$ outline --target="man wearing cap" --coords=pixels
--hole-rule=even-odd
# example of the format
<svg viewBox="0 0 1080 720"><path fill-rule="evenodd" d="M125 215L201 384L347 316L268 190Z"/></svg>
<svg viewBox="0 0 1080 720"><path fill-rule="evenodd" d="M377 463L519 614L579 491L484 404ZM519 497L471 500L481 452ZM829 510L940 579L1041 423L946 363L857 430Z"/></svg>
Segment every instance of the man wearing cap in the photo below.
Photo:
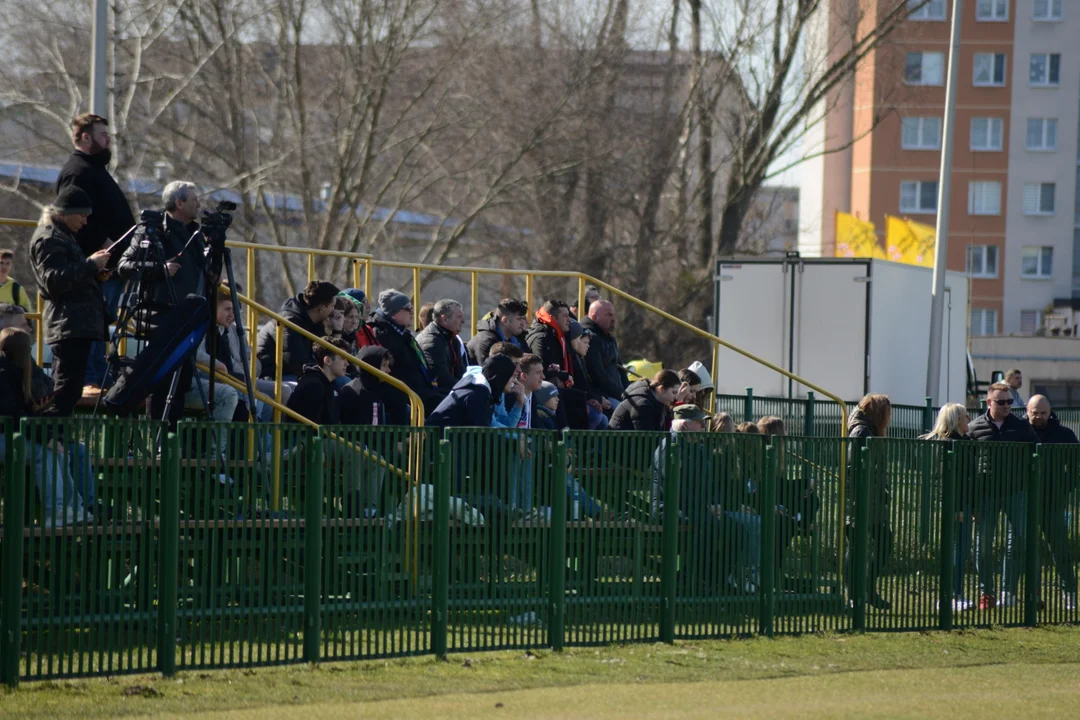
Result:
<svg viewBox="0 0 1080 720"><path fill-rule="evenodd" d="M626 388L629 384L627 374L622 365L617 341L614 335L616 320L613 303L602 299L594 301L589 308L588 317L581 321L582 326L593 334L588 353L585 358L585 364L595 389L608 400L608 405L612 410L621 401ZM609 408L605 408L605 412L610 412Z"/></svg>
<svg viewBox="0 0 1080 720"><path fill-rule="evenodd" d="M75 240L75 235L85 226L92 211L91 201L87 193L75 186L65 186L58 194L53 204L45 208L31 241L31 260L39 293L44 301L43 325L45 342L51 346L54 402L44 414L64 417L70 415L82 395L82 387L92 343L107 339L107 311L99 280L110 257L106 250L97 250L87 257Z"/></svg>
<svg viewBox="0 0 1080 720"><path fill-rule="evenodd" d="M437 408L447 393L438 388L435 375L428 366L424 355L412 334L414 307L409 297L395 289L388 289L379 294L377 307L370 317L370 324L379 345L389 350L394 359L392 375L406 385L421 398L426 416ZM387 418L390 425L409 425L408 416Z"/></svg>

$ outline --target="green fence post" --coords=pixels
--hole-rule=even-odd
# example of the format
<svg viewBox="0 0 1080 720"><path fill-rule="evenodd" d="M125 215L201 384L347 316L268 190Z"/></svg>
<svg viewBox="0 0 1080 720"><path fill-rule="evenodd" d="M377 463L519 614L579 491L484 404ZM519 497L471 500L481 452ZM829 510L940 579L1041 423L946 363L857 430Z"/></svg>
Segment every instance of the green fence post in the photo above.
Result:
<svg viewBox="0 0 1080 720"><path fill-rule="evenodd" d="M855 496L853 526L853 546L850 550L853 560L848 569L851 575L848 582L852 590L850 598L853 616L853 628L858 631L865 631L865 616L868 540L868 491L871 460L869 447L862 447L855 455Z"/></svg>
<svg viewBox="0 0 1080 720"><path fill-rule="evenodd" d="M321 640L321 593L322 567L322 527L324 484L323 439L314 435L308 459L307 476L305 483L304 534L304 624L303 657L305 662L314 663L319 661Z"/></svg>
<svg viewBox="0 0 1080 720"><path fill-rule="evenodd" d="M452 459L452 449L450 441L444 439L438 442L435 472L435 516L433 546L433 562L432 633L431 644L433 652L438 659L445 660L447 655L448 641L448 614L450 546L449 520L450 516L450 494Z"/></svg>
<svg viewBox="0 0 1080 720"><path fill-rule="evenodd" d="M176 651L178 624L177 617L177 605L179 561L180 467L180 447L178 433L169 433L164 444L163 465L165 470L160 491L159 525L160 531L158 569L159 574L158 595L159 599L158 616L158 666L164 676L170 677L176 674Z"/></svg>
<svg viewBox="0 0 1080 720"><path fill-rule="evenodd" d="M680 447L676 436L672 435L666 441L665 470L663 488L662 546L661 567L661 607L660 638L662 642L673 643L675 630L675 600L678 563L679 491L681 468Z"/></svg>
<svg viewBox="0 0 1080 720"><path fill-rule="evenodd" d="M941 464L942 487L941 520L939 554L940 558L939 599L939 628L948 631L953 629L953 589L954 560L953 553L956 506L956 483L955 460L953 451L943 452ZM924 477L923 482L929 482L930 478Z"/></svg>
<svg viewBox="0 0 1080 720"><path fill-rule="evenodd" d="M922 415L922 434L928 434L933 428L934 423L933 406L933 401L931 397L926 397Z"/></svg>
<svg viewBox="0 0 1080 720"><path fill-rule="evenodd" d="M0 619L0 673L3 683L12 688L18 685L21 648L22 616L23 548L25 488L26 478L26 447L25 438L20 432L9 435L10 462L7 466L7 474L4 492L4 514L3 575L0 590L2 605L2 615Z"/></svg>
<svg viewBox="0 0 1080 720"><path fill-rule="evenodd" d="M555 650L562 650L565 642L565 590L567 555L566 547L567 531L567 479L566 472L568 456L565 439L555 443L552 473L552 511L550 543L550 567L548 637L549 645Z"/></svg>
<svg viewBox="0 0 1080 720"><path fill-rule="evenodd" d="M753 389L750 387L746 387L746 395L744 401L744 422L753 422Z"/></svg>
<svg viewBox="0 0 1080 720"><path fill-rule="evenodd" d="M776 446L770 444L764 448L765 455L763 480L759 486L761 492L762 526L761 548L760 552L761 582L759 590L759 634L768 637L774 637L775 586L776 568L776 524L774 508L776 504L776 485L778 478Z"/></svg>
<svg viewBox="0 0 1080 720"><path fill-rule="evenodd" d="M804 431L803 433L805 437L814 437L815 407L815 395L814 391L808 391L805 407L804 424Z"/></svg>
<svg viewBox="0 0 1080 720"><path fill-rule="evenodd" d="M1040 596L1040 552L1041 536L1040 519L1041 499L1044 474L1044 455L1038 445L1035 452L1027 466L1027 475L1024 485L1027 489L1025 563L1025 590L1024 623L1031 628L1037 625Z"/></svg>

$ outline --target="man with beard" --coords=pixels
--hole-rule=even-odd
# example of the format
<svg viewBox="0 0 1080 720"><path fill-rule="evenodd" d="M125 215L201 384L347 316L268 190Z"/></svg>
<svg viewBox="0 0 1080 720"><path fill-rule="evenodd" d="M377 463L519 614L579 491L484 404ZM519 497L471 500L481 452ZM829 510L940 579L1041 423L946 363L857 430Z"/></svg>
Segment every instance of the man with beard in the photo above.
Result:
<svg viewBox="0 0 1080 720"><path fill-rule="evenodd" d="M87 258L117 241L136 223L125 194L109 173L108 166L111 160L111 141L107 119L87 112L72 120L74 151L61 170L57 182L57 192L68 186L72 185L84 191L90 199L94 211L75 239ZM97 342L91 348L84 384L98 386L102 384L106 369L105 342ZM102 292L106 303L107 317L114 318L123 283L119 278L111 277L102 284Z"/></svg>

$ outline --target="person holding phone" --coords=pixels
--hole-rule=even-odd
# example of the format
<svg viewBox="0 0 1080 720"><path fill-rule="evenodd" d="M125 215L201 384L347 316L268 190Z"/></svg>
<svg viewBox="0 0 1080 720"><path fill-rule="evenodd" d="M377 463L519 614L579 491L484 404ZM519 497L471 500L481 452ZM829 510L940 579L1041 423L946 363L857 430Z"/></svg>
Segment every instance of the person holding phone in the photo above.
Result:
<svg viewBox="0 0 1080 720"><path fill-rule="evenodd" d="M45 342L50 345L53 354L52 375L54 386L54 403L43 414L64 417L70 416L80 400L92 343L108 339L108 319L105 301L98 278L105 270L110 255L104 250L98 250L87 257L74 238L85 225L92 211L91 200L85 192L76 186L67 186L60 191L53 203L45 208L31 241L31 261L39 293L44 301L43 324Z"/></svg>

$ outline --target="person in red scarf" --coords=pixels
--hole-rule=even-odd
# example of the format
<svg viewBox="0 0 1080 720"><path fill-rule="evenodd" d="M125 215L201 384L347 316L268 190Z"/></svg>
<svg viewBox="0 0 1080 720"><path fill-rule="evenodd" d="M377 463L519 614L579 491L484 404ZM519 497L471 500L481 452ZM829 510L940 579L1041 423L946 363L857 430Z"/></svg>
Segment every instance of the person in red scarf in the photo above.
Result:
<svg viewBox="0 0 1080 720"><path fill-rule="evenodd" d="M530 351L541 358L546 371L573 372L571 350L567 336L571 323L569 306L561 300L549 300L535 313L536 320L529 328L526 338Z"/></svg>

